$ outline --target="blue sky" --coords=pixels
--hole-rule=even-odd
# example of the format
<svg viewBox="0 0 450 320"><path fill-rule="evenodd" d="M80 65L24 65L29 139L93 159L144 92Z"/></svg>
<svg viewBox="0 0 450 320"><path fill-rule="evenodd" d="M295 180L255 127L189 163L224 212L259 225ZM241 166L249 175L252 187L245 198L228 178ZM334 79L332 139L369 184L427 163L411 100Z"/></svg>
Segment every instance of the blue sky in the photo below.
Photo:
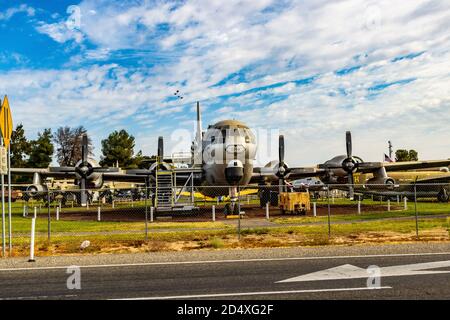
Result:
<svg viewBox="0 0 450 320"><path fill-rule="evenodd" d="M345 151L345 130L353 130L354 152L367 160L378 161L387 148L387 141L391 140L396 148L415 148L422 159L450 158L450 113L450 7L447 1L362 1L358 0L326 1L263 0L197 1L117 1L95 0L73 1L2 1L0 6L0 94L8 94L15 123L22 122L30 139L45 127L85 125L93 138L96 156L100 156L100 141L114 130L126 129L136 137L136 151L142 149L145 154L154 154L158 135L165 135L168 152L188 150L193 133L195 101L200 101L203 109L204 125L226 118L240 119L253 127L261 143L268 144L266 129L286 134L287 160L291 165L306 165L319 163ZM174 95L177 89L183 100Z"/></svg>

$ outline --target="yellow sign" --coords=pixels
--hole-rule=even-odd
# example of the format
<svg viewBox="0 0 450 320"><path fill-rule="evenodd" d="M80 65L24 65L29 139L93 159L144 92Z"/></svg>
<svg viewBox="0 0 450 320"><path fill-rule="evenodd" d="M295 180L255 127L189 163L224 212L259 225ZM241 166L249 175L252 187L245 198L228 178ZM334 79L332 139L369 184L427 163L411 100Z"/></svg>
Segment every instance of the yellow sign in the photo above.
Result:
<svg viewBox="0 0 450 320"><path fill-rule="evenodd" d="M4 145L5 147L9 147L11 135L13 130L12 127L13 126L12 119L11 111L9 106L9 102L7 97L6 94L2 104L0 114L0 126L1 132L3 139Z"/></svg>

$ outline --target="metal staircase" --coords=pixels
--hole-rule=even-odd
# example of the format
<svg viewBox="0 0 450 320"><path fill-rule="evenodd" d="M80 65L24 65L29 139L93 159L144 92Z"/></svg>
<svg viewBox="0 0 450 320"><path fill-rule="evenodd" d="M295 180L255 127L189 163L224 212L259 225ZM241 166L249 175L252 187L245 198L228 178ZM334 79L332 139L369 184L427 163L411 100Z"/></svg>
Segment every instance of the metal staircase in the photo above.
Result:
<svg viewBox="0 0 450 320"><path fill-rule="evenodd" d="M196 169L192 168L177 168L171 165L171 169L164 168L160 166L162 159L158 158L158 166L155 173L155 184L154 205L156 210L160 212L189 211L196 209L194 205L194 173L200 174L202 169L200 168ZM186 180L183 185L177 185L177 179L180 180L180 174L183 178L181 180L187 179Z"/></svg>
<svg viewBox="0 0 450 320"><path fill-rule="evenodd" d="M158 208L172 208L174 204L174 193L173 176L173 172L169 170L156 170L156 202L155 206Z"/></svg>

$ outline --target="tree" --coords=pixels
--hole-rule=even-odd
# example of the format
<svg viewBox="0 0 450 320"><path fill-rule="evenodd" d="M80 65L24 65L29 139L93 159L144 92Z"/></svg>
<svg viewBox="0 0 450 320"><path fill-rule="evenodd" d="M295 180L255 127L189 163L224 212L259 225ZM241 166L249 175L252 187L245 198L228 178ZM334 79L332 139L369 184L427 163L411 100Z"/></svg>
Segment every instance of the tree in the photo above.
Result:
<svg viewBox="0 0 450 320"><path fill-rule="evenodd" d="M53 140L57 147L56 151L56 155L58 162L60 166L73 166L81 159L82 141L82 135L87 134L87 130L82 126L75 128L66 127L59 127L54 135ZM88 155L93 155L92 151L93 149L92 145L92 141L88 135Z"/></svg>
<svg viewBox="0 0 450 320"><path fill-rule="evenodd" d="M131 168L148 169L150 163L153 159L150 157L142 154L142 153L141 149L133 158L133 161L131 165L130 166Z"/></svg>
<svg viewBox="0 0 450 320"><path fill-rule="evenodd" d="M15 129L12 133L11 138L11 142L10 146L11 150L11 167L21 168L26 167L27 163L26 157L30 154L31 148L31 144L26 138L24 133L23 124L18 124Z"/></svg>
<svg viewBox="0 0 450 320"><path fill-rule="evenodd" d="M413 150L400 149L395 152L396 162L409 161L418 161L418 152L414 150Z"/></svg>
<svg viewBox="0 0 450 320"><path fill-rule="evenodd" d="M43 168L48 167L52 160L52 156L54 152L54 147L52 143L52 136L51 129L49 128L44 130L42 133L38 133L38 139L31 141L31 147L30 156L28 160L28 167L34 167Z"/></svg>
<svg viewBox="0 0 450 320"><path fill-rule="evenodd" d="M135 142L135 138L124 130L119 131L115 131L108 136L108 138L101 141L102 147L102 154L101 158L100 165L105 166L115 166L117 162L120 167L127 167L133 165L133 158Z"/></svg>
<svg viewBox="0 0 450 320"><path fill-rule="evenodd" d="M409 150L409 160L412 161L418 161L418 152L414 150Z"/></svg>

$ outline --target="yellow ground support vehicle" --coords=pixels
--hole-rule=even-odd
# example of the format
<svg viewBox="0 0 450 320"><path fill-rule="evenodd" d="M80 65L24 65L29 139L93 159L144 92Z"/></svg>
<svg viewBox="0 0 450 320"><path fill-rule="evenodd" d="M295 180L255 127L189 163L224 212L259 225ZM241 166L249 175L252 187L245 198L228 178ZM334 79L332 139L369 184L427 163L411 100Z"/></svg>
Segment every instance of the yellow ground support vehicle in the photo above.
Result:
<svg viewBox="0 0 450 320"><path fill-rule="evenodd" d="M310 196L309 192L281 192L280 195L280 199L279 204L282 214L287 213L301 214L305 215L307 211L310 211Z"/></svg>

